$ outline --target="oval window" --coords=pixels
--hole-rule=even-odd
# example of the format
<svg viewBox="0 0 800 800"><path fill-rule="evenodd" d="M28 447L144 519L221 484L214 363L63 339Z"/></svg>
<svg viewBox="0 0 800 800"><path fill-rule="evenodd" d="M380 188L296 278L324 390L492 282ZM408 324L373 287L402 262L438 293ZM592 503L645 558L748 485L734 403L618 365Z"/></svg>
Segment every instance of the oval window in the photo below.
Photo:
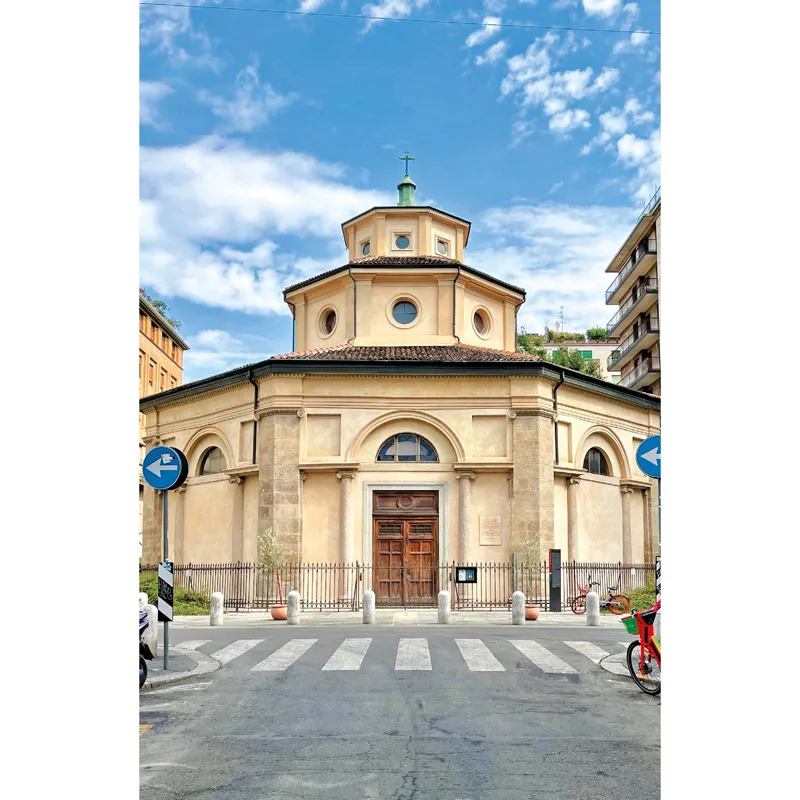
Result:
<svg viewBox="0 0 800 800"><path fill-rule="evenodd" d="M437 240L437 252L442 255L446 256L448 251L447 244L444 240Z"/></svg>
<svg viewBox="0 0 800 800"><path fill-rule="evenodd" d="M330 310L323 315L322 326L323 333L327 334L331 334L336 326L337 316L335 310Z"/></svg>
<svg viewBox="0 0 800 800"><path fill-rule="evenodd" d="M361 251L363 256L367 256L369 255L371 251L371 247L370 242L364 242L362 245Z"/></svg>
<svg viewBox="0 0 800 800"><path fill-rule="evenodd" d="M393 318L400 324L409 324L415 320L417 316L417 309L415 305L408 301L400 301L395 304L392 311Z"/></svg>
<svg viewBox="0 0 800 800"><path fill-rule="evenodd" d="M396 236L395 244L398 249L408 249L410 245L410 240L408 236L404 235Z"/></svg>
<svg viewBox="0 0 800 800"><path fill-rule="evenodd" d="M484 334L487 328L485 320L481 312L477 311L476 310L473 320L476 331L480 334Z"/></svg>

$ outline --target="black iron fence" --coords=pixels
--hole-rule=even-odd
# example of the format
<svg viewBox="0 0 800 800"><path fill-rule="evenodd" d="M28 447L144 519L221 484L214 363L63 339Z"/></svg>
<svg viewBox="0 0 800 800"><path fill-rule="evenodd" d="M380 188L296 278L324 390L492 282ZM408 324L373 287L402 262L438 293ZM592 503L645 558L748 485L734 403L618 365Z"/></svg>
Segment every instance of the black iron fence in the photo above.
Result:
<svg viewBox="0 0 800 800"><path fill-rule="evenodd" d="M480 563L476 565L477 580L474 584L456 583L456 563L433 566L405 565L392 567L354 563L304 563L285 566L278 570L253 563L174 565L175 587L194 591L209 597L212 592L222 592L227 610L265 609L284 600L289 591L296 590L300 595L302 608L309 610L360 611L364 592L368 589L375 591L377 607L405 607L436 608L438 592L445 588L451 592L452 610L510 610L512 593L519 590L525 594L527 603L547 610L550 605L550 583L547 563L523 564L516 560L504 563ZM601 585L595 588L604 596L611 587L625 594L655 581L655 566L644 564L562 562L561 593L562 608L568 610L575 595L588 592L590 582L597 581ZM140 573L157 572L157 566L140 565Z"/></svg>

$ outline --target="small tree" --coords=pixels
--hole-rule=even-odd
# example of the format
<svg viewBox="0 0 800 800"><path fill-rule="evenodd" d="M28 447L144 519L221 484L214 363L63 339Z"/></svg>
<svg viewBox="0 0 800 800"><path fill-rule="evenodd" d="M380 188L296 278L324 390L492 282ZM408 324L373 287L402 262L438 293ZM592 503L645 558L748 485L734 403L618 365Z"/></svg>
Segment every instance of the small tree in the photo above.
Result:
<svg viewBox="0 0 800 800"><path fill-rule="evenodd" d="M182 324L178 319L170 316L170 308L164 301L155 299L149 296L144 290L140 289L141 294L153 305L172 327L176 330L180 328Z"/></svg>
<svg viewBox="0 0 800 800"><path fill-rule="evenodd" d="M285 553L278 543L277 533L276 535L270 527L259 533L257 540L257 560L259 565L265 568L260 573L262 584L262 595L263 595L264 581L266 581L268 572L272 577L288 563ZM274 589L269 592L271 596L270 603L274 598ZM269 584L273 588L271 577Z"/></svg>
<svg viewBox="0 0 800 800"><path fill-rule="evenodd" d="M599 341L605 341L607 338L607 331L605 327L595 327L587 329L586 335L588 340Z"/></svg>
<svg viewBox="0 0 800 800"><path fill-rule="evenodd" d="M520 560L521 572L521 589L525 595L526 601L538 599L542 595L541 577L541 544L539 535L533 535L521 541L517 549L517 554Z"/></svg>

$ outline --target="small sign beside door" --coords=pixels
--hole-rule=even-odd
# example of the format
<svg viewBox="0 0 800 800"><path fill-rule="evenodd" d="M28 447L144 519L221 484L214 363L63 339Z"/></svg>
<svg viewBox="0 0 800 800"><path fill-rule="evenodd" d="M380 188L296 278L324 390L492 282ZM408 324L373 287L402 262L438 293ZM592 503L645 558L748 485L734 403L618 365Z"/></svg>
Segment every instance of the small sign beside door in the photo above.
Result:
<svg viewBox="0 0 800 800"><path fill-rule="evenodd" d="M462 583L477 584L477 567L455 567L455 583Z"/></svg>

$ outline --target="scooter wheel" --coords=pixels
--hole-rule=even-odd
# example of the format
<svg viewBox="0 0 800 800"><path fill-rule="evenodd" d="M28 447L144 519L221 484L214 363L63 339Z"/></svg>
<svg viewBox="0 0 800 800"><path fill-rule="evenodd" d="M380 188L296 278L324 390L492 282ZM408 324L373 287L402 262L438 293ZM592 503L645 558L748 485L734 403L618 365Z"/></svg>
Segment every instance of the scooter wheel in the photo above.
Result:
<svg viewBox="0 0 800 800"><path fill-rule="evenodd" d="M140 655L140 661L139 665L140 673L140 679L139 688L141 689L144 685L146 681L147 677L147 667L145 659Z"/></svg>

